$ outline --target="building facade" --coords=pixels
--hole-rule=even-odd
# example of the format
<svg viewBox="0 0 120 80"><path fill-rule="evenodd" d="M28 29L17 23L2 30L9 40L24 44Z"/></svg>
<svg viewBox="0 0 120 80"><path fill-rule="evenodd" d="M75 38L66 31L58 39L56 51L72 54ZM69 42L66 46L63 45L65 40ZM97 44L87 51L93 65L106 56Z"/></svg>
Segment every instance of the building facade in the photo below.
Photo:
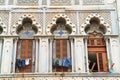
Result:
<svg viewBox="0 0 120 80"><path fill-rule="evenodd" d="M120 80L120 69L119 67L120 63L120 34L120 9L119 0L61 0L0 0L0 79L3 80Z"/></svg>

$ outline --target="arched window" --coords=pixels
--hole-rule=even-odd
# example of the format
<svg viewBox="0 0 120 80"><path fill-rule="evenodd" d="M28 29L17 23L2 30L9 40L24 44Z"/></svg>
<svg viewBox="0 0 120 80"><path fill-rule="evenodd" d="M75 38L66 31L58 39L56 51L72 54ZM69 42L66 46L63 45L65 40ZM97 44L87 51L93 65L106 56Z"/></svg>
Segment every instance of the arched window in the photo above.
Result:
<svg viewBox="0 0 120 80"><path fill-rule="evenodd" d="M22 25L19 25L17 29L17 34L19 35L19 39L17 44L17 48L16 61L16 67L15 71L18 72L34 72L35 64L35 41L33 37L33 35L37 33L37 29L36 26L32 25L32 20L29 18L24 18L22 22Z"/></svg>
<svg viewBox="0 0 120 80"><path fill-rule="evenodd" d="M90 24L86 26L85 31L89 36L88 37L87 43L88 53L89 66L89 70L93 72L104 72L108 71L107 58L106 44L106 40L105 42L103 34L105 34L106 30L104 26L101 24L100 25L100 20L98 18L94 17L92 19L91 17Z"/></svg>
<svg viewBox="0 0 120 80"><path fill-rule="evenodd" d="M52 68L53 72L70 72L71 70L71 52L70 45L71 47L70 42L68 38L68 33L69 35L72 31L71 27L70 26L66 24L66 20L63 18L61 17L56 20L56 24L52 26L51 31L51 32L54 36L53 47L52 52L53 50L53 57L52 55L53 59L52 58L53 62L53 66Z"/></svg>

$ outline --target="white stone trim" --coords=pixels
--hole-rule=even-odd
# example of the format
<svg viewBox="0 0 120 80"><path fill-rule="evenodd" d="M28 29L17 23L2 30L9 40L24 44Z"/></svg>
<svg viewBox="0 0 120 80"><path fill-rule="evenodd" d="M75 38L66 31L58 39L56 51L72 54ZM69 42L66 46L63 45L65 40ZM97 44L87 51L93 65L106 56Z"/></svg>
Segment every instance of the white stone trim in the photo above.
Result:
<svg viewBox="0 0 120 80"><path fill-rule="evenodd" d="M14 39L13 48L13 57L12 55L13 60L12 63L13 61L12 67L13 65L12 69L12 73L15 73L15 68L16 56L17 45L18 39Z"/></svg>
<svg viewBox="0 0 120 80"><path fill-rule="evenodd" d="M56 24L56 20L61 17L64 18L65 18L66 22L66 24L70 25L72 29L72 33L70 34L75 34L76 32L76 28L74 24L70 22L70 19L66 16L68 15L62 14L57 14L57 16L56 14L54 18L52 18L52 22L48 25L47 24L46 32L49 36L51 34L50 31L51 27Z"/></svg>
<svg viewBox="0 0 120 80"><path fill-rule="evenodd" d="M36 20L34 16L29 14L24 14L26 15L21 16L17 22L17 23L13 25L11 32L12 35L17 35L16 30L18 26L22 24L23 19L27 17L31 19L33 21L32 24L33 25L35 25L37 27L38 31L36 35L38 35L42 34L42 28L40 24L36 22Z"/></svg>
<svg viewBox="0 0 120 80"><path fill-rule="evenodd" d="M7 33L7 27L3 22L1 16L0 18L0 25L3 29L3 31L0 35L6 35Z"/></svg>
<svg viewBox="0 0 120 80"><path fill-rule="evenodd" d="M100 24L103 24L105 26L106 30L106 34L109 35L111 34L111 29L109 24L105 22L103 17L97 13L93 13L89 15L88 16L86 19L85 23L82 24L80 28L81 35L82 33L83 35L86 34L84 30L87 25L90 24L89 22L91 18L96 17L100 19Z"/></svg>

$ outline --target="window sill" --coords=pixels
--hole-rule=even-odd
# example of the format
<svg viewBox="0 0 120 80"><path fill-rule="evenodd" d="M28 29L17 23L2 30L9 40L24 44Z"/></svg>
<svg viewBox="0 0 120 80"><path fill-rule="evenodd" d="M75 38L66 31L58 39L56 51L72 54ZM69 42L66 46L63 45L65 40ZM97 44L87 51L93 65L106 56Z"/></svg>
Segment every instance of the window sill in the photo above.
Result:
<svg viewBox="0 0 120 80"><path fill-rule="evenodd" d="M22 77L120 77L120 73L115 73L111 74L107 72L99 72L85 73L79 73L65 72L53 72L51 73L18 73L4 74L0 74L0 79L1 77L4 78L8 78L6 77L10 78L14 78L13 77L15 78Z"/></svg>

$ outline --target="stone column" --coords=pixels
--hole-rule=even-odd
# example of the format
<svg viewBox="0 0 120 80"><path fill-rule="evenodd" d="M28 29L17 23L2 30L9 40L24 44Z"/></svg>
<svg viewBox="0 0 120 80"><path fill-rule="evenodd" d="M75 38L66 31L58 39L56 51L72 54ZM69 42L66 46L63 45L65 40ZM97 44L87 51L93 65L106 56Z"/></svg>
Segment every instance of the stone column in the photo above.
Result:
<svg viewBox="0 0 120 80"><path fill-rule="evenodd" d="M13 38L4 38L3 52L2 56L1 69L1 73L4 74L4 73L7 74L11 73L11 67L12 59L13 45Z"/></svg>
<svg viewBox="0 0 120 80"><path fill-rule="evenodd" d="M71 45L71 51L72 63L72 72L75 72L75 56L74 52L75 54L74 49L74 42L72 38L70 39Z"/></svg>
<svg viewBox="0 0 120 80"><path fill-rule="evenodd" d="M2 58L3 46L3 39L0 39L0 65L1 63ZM1 64L0 66L0 70L1 70ZM0 71L0 72L1 72L2 71Z"/></svg>
<svg viewBox="0 0 120 80"><path fill-rule="evenodd" d="M39 38L39 43L40 41L39 46L39 67L38 65L39 69L39 73L47 73L48 71L48 60L49 62L48 57L48 51L49 53L48 49L49 51L48 46L48 38L44 38L46 37L42 38Z"/></svg>
<svg viewBox="0 0 120 80"><path fill-rule="evenodd" d="M49 72L52 72L52 50L53 46L52 48L53 39L50 39L49 46Z"/></svg>
<svg viewBox="0 0 120 80"><path fill-rule="evenodd" d="M12 73L15 73L15 68L16 56L17 44L18 39L14 39L13 48L12 61L13 64L11 65L13 66L12 69Z"/></svg>
<svg viewBox="0 0 120 80"><path fill-rule="evenodd" d="M87 38L83 39L85 40L84 46L85 52L85 59L86 63L85 61L86 65L85 64L86 67L86 72L89 72L89 68L88 59L88 51L87 42Z"/></svg>
<svg viewBox="0 0 120 80"><path fill-rule="evenodd" d="M111 59L112 63L116 63L115 64L113 67L113 68L115 72L116 73L120 73L120 67L119 69L120 63L120 52L119 48L120 50L119 45L119 39L115 37L113 38L114 37L110 38L110 42L111 52Z"/></svg>
<svg viewBox="0 0 120 80"><path fill-rule="evenodd" d="M38 72L38 68L39 60L38 61L39 57L39 39L35 39L35 51L36 49L35 53L36 51L35 56L36 56L35 63L35 72Z"/></svg>
<svg viewBox="0 0 120 80"><path fill-rule="evenodd" d="M109 70L110 68L111 62L110 49L109 38L105 38L106 44L107 57L108 61L109 61L108 64Z"/></svg>
<svg viewBox="0 0 120 80"><path fill-rule="evenodd" d="M85 54L84 45L83 38L77 37L75 39L75 72L80 72L78 73L85 72L85 59L84 61Z"/></svg>

